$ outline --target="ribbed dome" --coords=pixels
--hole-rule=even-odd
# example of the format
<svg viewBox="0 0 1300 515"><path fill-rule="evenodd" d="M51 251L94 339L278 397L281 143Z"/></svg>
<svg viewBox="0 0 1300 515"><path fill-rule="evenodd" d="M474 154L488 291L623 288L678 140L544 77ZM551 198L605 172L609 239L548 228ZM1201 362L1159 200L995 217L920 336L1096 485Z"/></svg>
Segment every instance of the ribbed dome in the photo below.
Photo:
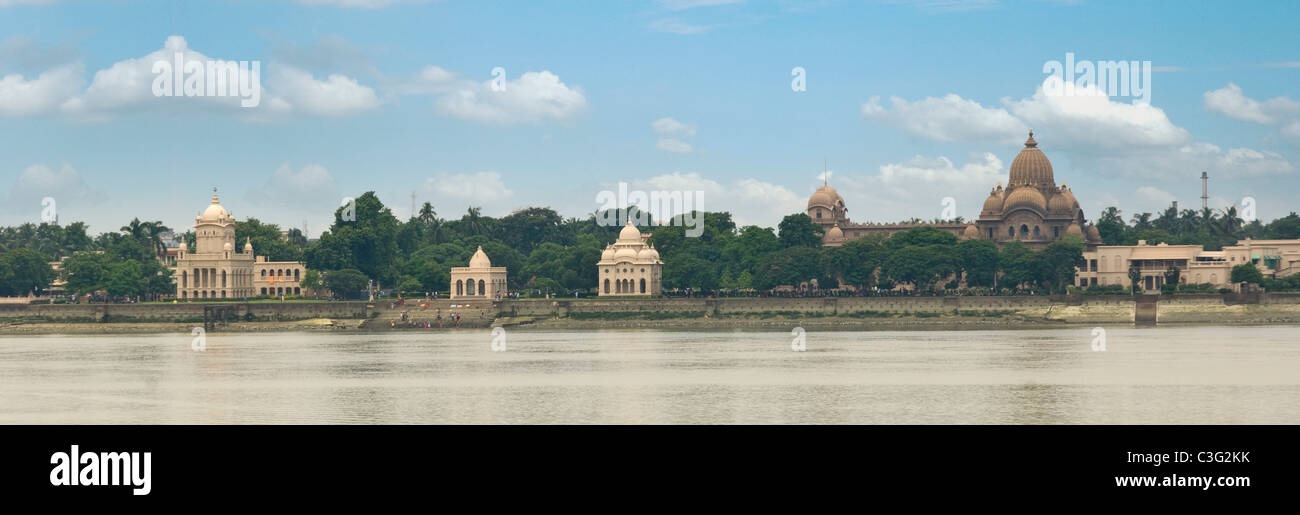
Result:
<svg viewBox="0 0 1300 515"><path fill-rule="evenodd" d="M1077 237L1083 238L1084 234L1077 222L1071 224L1067 229L1065 234L1069 235L1079 236Z"/></svg>
<svg viewBox="0 0 1300 515"><path fill-rule="evenodd" d="M1099 231L1095 225L1090 224L1086 230L1087 240L1091 242L1101 242L1101 237Z"/></svg>
<svg viewBox="0 0 1300 515"><path fill-rule="evenodd" d="M615 251L613 247L607 245L606 249L602 253L601 260L607 261L612 260L615 254Z"/></svg>
<svg viewBox="0 0 1300 515"><path fill-rule="evenodd" d="M632 223L630 219L626 226L620 231L618 240L622 242L641 242L641 233Z"/></svg>
<svg viewBox="0 0 1300 515"><path fill-rule="evenodd" d="M1005 209L1008 212L1018 208L1031 208L1041 212L1046 210L1046 200L1038 190L1032 187L1020 187L1013 190L1006 200Z"/></svg>
<svg viewBox="0 0 1300 515"><path fill-rule="evenodd" d="M834 188L825 185L815 191L813 195L809 198L807 205L808 208L819 206L832 209L843 203L843 199Z"/></svg>
<svg viewBox="0 0 1300 515"><path fill-rule="evenodd" d="M843 241L845 237L842 230L837 226L832 226L826 233L824 237L824 241L831 242L836 242Z"/></svg>
<svg viewBox="0 0 1300 515"><path fill-rule="evenodd" d="M967 225L963 231L962 238L965 239L979 239L979 231L975 224L972 223Z"/></svg>
<svg viewBox="0 0 1300 515"><path fill-rule="evenodd" d="M657 252L653 248L647 247L640 250L637 254L637 259L640 261L646 261L657 260L659 256Z"/></svg>
<svg viewBox="0 0 1300 515"><path fill-rule="evenodd" d="M1033 185L1041 187L1051 187L1055 185L1052 165L1043 152L1039 149L1031 131L1028 139L1025 143L1025 147L1014 159L1010 168L1009 187L1028 185Z"/></svg>
<svg viewBox="0 0 1300 515"><path fill-rule="evenodd" d="M492 266L489 258L483 251L482 247L478 246L477 250L469 260L469 267L474 268L488 268Z"/></svg>
<svg viewBox="0 0 1300 515"><path fill-rule="evenodd" d="M1072 212L1073 208L1073 204L1070 198L1068 198L1062 193L1051 196L1048 202L1048 211L1055 214L1064 214Z"/></svg>
<svg viewBox="0 0 1300 515"><path fill-rule="evenodd" d="M983 214L997 214L1001 212L1003 207L1003 198L1001 193L996 190L994 190L986 200L983 207Z"/></svg>
<svg viewBox="0 0 1300 515"><path fill-rule="evenodd" d="M1070 204L1072 208L1078 208L1079 204L1075 196L1073 195L1071 190L1063 184L1061 191L1061 195L1067 199Z"/></svg>

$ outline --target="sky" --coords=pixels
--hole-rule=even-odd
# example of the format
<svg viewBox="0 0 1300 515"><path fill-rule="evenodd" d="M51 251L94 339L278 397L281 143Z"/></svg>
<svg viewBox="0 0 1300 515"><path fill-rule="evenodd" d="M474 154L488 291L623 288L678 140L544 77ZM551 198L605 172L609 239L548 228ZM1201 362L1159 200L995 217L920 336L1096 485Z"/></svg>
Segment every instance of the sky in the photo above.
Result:
<svg viewBox="0 0 1300 515"><path fill-rule="evenodd" d="M0 224L40 223L45 197L54 198L60 222L86 221L93 232L114 231L135 216L186 231L217 187L223 205L236 215L320 233L343 198L374 190L401 220L410 216L411 201L432 203L441 218L458 218L473 206L494 217L528 206L548 206L567 216L584 216L602 207L600 191L699 191L698 209L732 212L738 223L773 227L786 215L804 211L808 196L826 180L843 195L855 223L939 218L951 197L956 215L974 219L993 185L1005 178L1031 127L1059 182L1068 183L1090 220L1110 205L1125 213L1200 207L1200 172L1209 172L1211 207L1251 204L1264 221L1300 210L1300 35L1293 29L1300 3L935 0L896 1L776 0L469 1L369 0L152 1L0 0ZM155 95L154 63L179 53L200 63L215 59L259 63L261 89L256 107L243 107L233 98ZM1052 94L1047 66L1071 54L1076 62L1149 62L1143 91L1113 89L1110 95Z"/></svg>

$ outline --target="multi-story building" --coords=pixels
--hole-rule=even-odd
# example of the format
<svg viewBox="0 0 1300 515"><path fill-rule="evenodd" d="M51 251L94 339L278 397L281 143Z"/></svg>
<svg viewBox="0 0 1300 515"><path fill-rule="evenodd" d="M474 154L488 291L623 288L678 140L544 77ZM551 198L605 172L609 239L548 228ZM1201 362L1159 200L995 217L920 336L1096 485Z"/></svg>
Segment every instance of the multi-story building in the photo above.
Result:
<svg viewBox="0 0 1300 515"><path fill-rule="evenodd" d="M1300 240L1256 240L1246 239L1217 251L1208 251L1198 245L1171 245L1165 244L1149 245L1144 240L1133 246L1100 246L1084 253L1085 265L1076 274L1076 283L1080 286L1109 285L1130 286L1129 269L1135 265L1141 277L1139 286L1147 290L1159 289L1165 282L1165 274L1171 267L1179 270L1179 282L1186 284L1208 284L1218 287L1229 287L1232 267L1245 263L1254 264L1265 277L1286 277L1300 271Z"/></svg>

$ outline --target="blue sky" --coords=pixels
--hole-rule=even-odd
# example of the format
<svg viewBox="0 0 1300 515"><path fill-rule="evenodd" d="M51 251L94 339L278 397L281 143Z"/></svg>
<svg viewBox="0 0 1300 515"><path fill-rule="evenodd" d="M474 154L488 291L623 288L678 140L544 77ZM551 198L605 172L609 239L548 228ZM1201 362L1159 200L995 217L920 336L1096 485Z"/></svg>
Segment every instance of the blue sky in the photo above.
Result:
<svg viewBox="0 0 1300 515"><path fill-rule="evenodd" d="M633 189L704 191L703 209L733 211L741 222L772 226L784 215L801 211L808 195L821 184L824 158L855 222L938 217L944 196L956 199L957 214L973 219L992 185L1004 177L1030 126L1054 165L1056 181L1068 183L1091 219L1109 204L1133 212L1199 205L1199 171L1210 171L1212 202L1217 208L1251 196L1264 220L1299 210L1296 162L1300 155L1300 42L1293 26L1300 13L1296 3L1034 1L832 1L718 0L506 2L367 0L159 1L0 0L0 224L39 221L43 196L56 198L61 221L84 220L96 231L113 230L135 216L187 229L215 186L233 213L319 233L341 197L375 189L400 217L408 216L412 191L446 217L458 217L471 205L495 217L528 205L550 206L571 217L592 212L597 193L627 181ZM215 59L261 61L263 102L252 110L199 98L159 98L151 95L150 55L170 55L177 47ZM1134 104L1131 98L1055 99L1039 94L1045 63L1071 54L1088 61L1151 61L1150 105ZM506 95L490 90L493 67L505 68ZM792 68L805 69L807 91L791 91Z"/></svg>

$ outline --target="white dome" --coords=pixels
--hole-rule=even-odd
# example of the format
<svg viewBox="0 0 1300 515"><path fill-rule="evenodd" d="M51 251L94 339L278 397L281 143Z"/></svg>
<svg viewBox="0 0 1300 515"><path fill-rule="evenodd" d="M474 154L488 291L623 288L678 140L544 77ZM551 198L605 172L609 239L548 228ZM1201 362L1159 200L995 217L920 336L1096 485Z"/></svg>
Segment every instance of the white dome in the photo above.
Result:
<svg viewBox="0 0 1300 515"><path fill-rule="evenodd" d="M637 253L638 260L649 261L658 260L658 252L648 246Z"/></svg>
<svg viewBox="0 0 1300 515"><path fill-rule="evenodd" d="M637 251L631 248L623 247L616 250L614 254L614 259L620 259L624 258L631 259L635 259L637 256Z"/></svg>
<svg viewBox="0 0 1300 515"><path fill-rule="evenodd" d="M200 220L205 221L219 221L230 217L230 213L222 206L219 203L218 194L214 191L210 205L205 209L199 217Z"/></svg>
<svg viewBox="0 0 1300 515"><path fill-rule="evenodd" d="M481 246L478 246L476 251L469 261L469 267L474 268L488 268L492 266L489 258L483 251Z"/></svg>
<svg viewBox="0 0 1300 515"><path fill-rule="evenodd" d="M606 261L614 259L615 251L612 246L607 246L605 250L602 253L601 260Z"/></svg>
<svg viewBox="0 0 1300 515"><path fill-rule="evenodd" d="M641 232L634 226L630 220L629 220L626 226L620 231L618 239L619 241L628 242L641 242Z"/></svg>
<svg viewBox="0 0 1300 515"><path fill-rule="evenodd" d="M228 242L226 242L223 246L223 250L226 251L232 251L234 250L233 245L232 243Z"/></svg>

